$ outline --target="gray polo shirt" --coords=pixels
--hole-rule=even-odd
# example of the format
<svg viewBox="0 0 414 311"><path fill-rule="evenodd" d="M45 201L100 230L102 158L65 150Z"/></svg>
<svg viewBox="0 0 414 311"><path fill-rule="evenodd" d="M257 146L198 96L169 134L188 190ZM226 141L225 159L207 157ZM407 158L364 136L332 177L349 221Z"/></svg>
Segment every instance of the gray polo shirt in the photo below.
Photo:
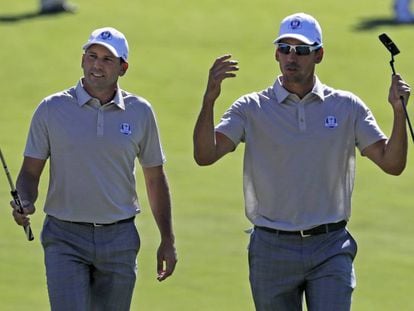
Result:
<svg viewBox="0 0 414 311"><path fill-rule="evenodd" d="M50 159L50 172L49 187L44 209L46 213L62 220L85 222L110 223L131 217L138 213L140 208L136 191L135 172L135 161L137 157L142 167L160 166L166 161L161 146L156 121L151 106L146 100L118 88L116 95L110 103L101 106L98 100L91 97L84 89L80 80L77 86L45 98L40 104L34 114L31 124L24 155L39 159Z"/></svg>
<svg viewBox="0 0 414 311"><path fill-rule="evenodd" d="M351 212L351 196L353 188L355 171L355 146L361 151L366 147L386 137L380 129L370 111L361 100L350 92L336 90L321 83L316 76L313 91L302 99L282 88L279 76L274 85L263 91L249 94L238 99L226 112L217 126L216 131L223 133L237 145L241 142L245 143L243 180L246 214L252 224L284 230L305 230L321 224L348 220Z"/></svg>

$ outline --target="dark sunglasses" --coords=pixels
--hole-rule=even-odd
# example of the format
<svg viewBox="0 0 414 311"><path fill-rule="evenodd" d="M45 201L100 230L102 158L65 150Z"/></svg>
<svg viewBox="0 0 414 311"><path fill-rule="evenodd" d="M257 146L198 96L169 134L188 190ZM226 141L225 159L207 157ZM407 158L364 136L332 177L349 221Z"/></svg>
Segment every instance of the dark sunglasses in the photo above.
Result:
<svg viewBox="0 0 414 311"><path fill-rule="evenodd" d="M292 45L284 43L276 43L277 48L280 53L288 55L292 49L295 53L295 54L300 56L304 55L308 55L313 51L317 50L322 47L321 46L321 45L314 46L306 45Z"/></svg>

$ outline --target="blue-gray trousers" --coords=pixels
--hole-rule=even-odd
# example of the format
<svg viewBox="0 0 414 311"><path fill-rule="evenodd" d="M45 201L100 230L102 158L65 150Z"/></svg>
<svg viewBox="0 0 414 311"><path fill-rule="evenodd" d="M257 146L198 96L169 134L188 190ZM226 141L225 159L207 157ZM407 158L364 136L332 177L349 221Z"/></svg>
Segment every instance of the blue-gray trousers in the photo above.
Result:
<svg viewBox="0 0 414 311"><path fill-rule="evenodd" d="M353 260L357 251L357 246L355 241L346 229L308 237L302 237L298 235L286 235L264 231L256 228L250 236L249 253L250 282L255 305L257 311L302 311L302 302L304 293L308 311L349 311L351 304L351 296L356 283L353 265Z"/></svg>
<svg viewBox="0 0 414 311"><path fill-rule="evenodd" d="M139 236L133 221L105 226L96 227L92 225L66 222L47 216L44 223L41 239L44 250L48 290L51 307L52 311L127 311L130 307L137 271L136 258L140 245Z"/></svg>

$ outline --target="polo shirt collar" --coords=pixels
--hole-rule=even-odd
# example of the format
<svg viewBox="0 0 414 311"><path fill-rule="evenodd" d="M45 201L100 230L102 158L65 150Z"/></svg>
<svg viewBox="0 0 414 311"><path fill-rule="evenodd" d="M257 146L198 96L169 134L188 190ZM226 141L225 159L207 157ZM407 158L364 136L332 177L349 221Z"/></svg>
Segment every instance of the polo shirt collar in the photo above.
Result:
<svg viewBox="0 0 414 311"><path fill-rule="evenodd" d="M75 88L78 104L80 106L82 106L89 102L89 101L94 98L85 90L83 86L82 79L80 79L76 86L76 90ZM125 105L121 90L118 84L116 93L114 97L111 102L120 108L120 109L125 110Z"/></svg>
<svg viewBox="0 0 414 311"><path fill-rule="evenodd" d="M273 86L274 94L276 98L279 103L283 103L286 99L291 93L282 86L282 82L281 81L282 75L279 75L276 80ZM324 101L325 98L324 93L324 87L317 76L314 76L314 80L315 80L313 88L311 92L310 93L315 95L320 98L321 101Z"/></svg>

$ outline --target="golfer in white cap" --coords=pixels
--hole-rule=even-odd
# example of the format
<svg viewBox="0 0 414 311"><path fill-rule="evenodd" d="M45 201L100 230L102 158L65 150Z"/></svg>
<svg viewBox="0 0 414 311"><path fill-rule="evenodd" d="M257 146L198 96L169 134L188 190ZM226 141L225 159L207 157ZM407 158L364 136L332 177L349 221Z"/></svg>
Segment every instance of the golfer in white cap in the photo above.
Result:
<svg viewBox="0 0 414 311"><path fill-rule="evenodd" d="M118 84L118 78L126 74L128 67L128 44L124 35L114 28L106 27L94 31L85 45L81 64L84 74L76 86L47 97L39 105L33 117L24 154L24 161L17 182L17 188L23 201L25 214L13 213L16 222L21 225L29 224L29 214L34 214L40 177L47 160L50 166L49 187L44 208L46 215L41 237L44 250L48 290L52 310L67 311L89 310L124 311L129 310L137 273L136 258L140 245L140 239L133 219L140 210L135 181L135 162L137 158L142 167L150 205L160 233L161 241L157 254L157 279L162 282L173 273L177 261L173 234L169 188L163 166L165 159L161 146L155 116L150 103L143 98L121 89Z"/></svg>
<svg viewBox="0 0 414 311"><path fill-rule="evenodd" d="M322 83L315 74L315 66L323 61L324 52L321 26L312 16L299 12L283 19L279 34L274 42L276 46L275 57L281 71L273 85L261 91L248 94L238 99L225 113L218 125L214 126L214 105L220 93L222 81L235 76L239 64L228 55L217 58L210 70L208 82L199 116L194 131L194 158L199 165L210 165L228 153L234 151L240 143L245 143L244 154L244 193L246 214L253 225L249 249L250 282L256 309L260 311L302 310L302 299L305 294L308 311L333 311L350 310L352 293L356 283L354 274L353 261L357 251L357 244L346 228L351 212L351 197L355 173L355 148L386 172L397 176L406 168L407 140L404 110L401 104L400 95L408 102L410 88L398 74L392 77L388 100L393 114L393 128L389 138L382 132L369 109L358 97L351 93L334 89Z"/></svg>

